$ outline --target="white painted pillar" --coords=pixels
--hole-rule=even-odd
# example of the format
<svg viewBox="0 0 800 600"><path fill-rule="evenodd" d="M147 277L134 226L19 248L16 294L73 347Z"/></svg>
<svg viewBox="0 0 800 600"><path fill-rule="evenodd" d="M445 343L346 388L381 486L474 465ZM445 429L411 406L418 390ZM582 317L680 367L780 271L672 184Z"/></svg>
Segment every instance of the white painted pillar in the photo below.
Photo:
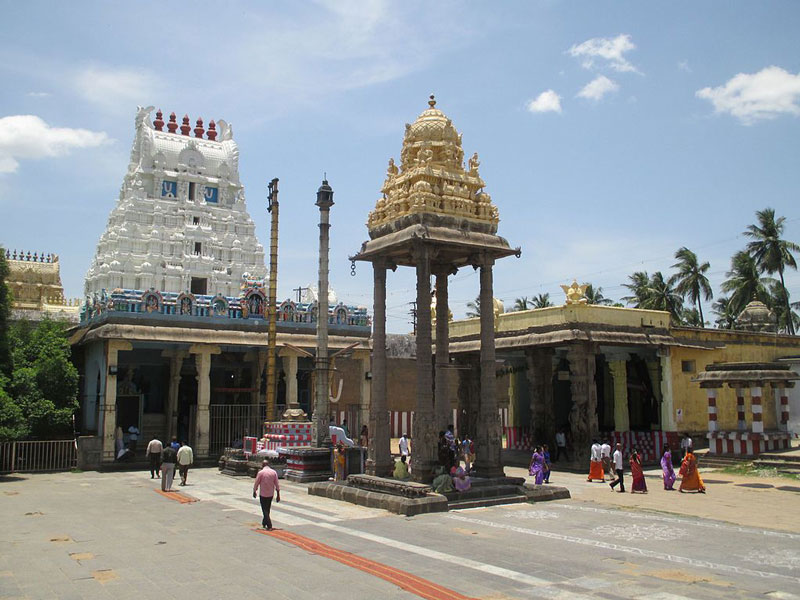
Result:
<svg viewBox="0 0 800 600"><path fill-rule="evenodd" d="M209 436L210 432L210 416L211 384L210 379L211 359L212 355L221 353L219 346L195 344L189 350L195 357L197 376L197 406L194 454L199 457L208 457L210 442Z"/></svg>
<svg viewBox="0 0 800 600"><path fill-rule="evenodd" d="M669 348L660 348L659 352L661 379L661 425L662 431L677 431L677 427L673 401L673 392L672 363Z"/></svg>
<svg viewBox="0 0 800 600"><path fill-rule="evenodd" d="M764 432L763 421L762 392L762 388L757 386L753 386L750 388L751 400L751 407L753 420L752 425L752 432L760 434Z"/></svg>
<svg viewBox="0 0 800 600"><path fill-rule="evenodd" d="M116 457L115 446L117 385L118 354L121 351L131 351L133 346L130 342L119 340L108 340L106 348L105 392L101 408L100 420L102 427L103 442L102 447L102 462L113 462Z"/></svg>
<svg viewBox="0 0 800 600"><path fill-rule="evenodd" d="M717 414L717 388L706 388L707 395L708 407L708 431L711 433L718 431Z"/></svg>

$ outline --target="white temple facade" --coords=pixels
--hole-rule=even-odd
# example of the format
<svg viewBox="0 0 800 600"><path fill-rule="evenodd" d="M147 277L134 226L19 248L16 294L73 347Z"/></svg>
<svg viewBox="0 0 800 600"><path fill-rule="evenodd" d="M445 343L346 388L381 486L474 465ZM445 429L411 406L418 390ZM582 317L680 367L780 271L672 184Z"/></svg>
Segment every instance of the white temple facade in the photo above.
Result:
<svg viewBox="0 0 800 600"><path fill-rule="evenodd" d="M222 120L209 122L207 132L200 118L191 129L188 116L184 116L180 127L173 112L165 124L160 109L152 122L150 115L154 107L139 107L135 122L136 132L127 173L124 178L117 203L110 215L106 229L101 236L85 281L85 295L118 289L146 290L153 288L162 292L237 295L243 279L265 279L264 251L255 234L255 226L246 209L244 189L239 179L238 165L239 151L233 138L231 126Z"/></svg>

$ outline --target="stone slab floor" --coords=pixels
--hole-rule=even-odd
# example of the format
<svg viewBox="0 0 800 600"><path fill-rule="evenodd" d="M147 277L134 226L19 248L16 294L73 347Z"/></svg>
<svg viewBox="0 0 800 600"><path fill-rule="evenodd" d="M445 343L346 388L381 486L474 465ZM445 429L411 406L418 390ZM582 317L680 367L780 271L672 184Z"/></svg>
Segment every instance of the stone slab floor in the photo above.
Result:
<svg viewBox="0 0 800 600"><path fill-rule="evenodd" d="M0 477L0 598L203 599L207 598L352 599L571 598L678 600L688 598L800 598L800 534L762 527L598 503L576 488L578 499L548 503L509 505L409 518L307 495L304 486L283 482L283 500L272 512L278 535L259 534L260 508L252 496L252 480L223 477L214 468L190 471L190 485L178 490L199 501L184 503L156 492L160 484L144 473L64 473ZM720 500L710 493L701 498L709 507ZM757 512L761 507L752 503L734 510Z"/></svg>

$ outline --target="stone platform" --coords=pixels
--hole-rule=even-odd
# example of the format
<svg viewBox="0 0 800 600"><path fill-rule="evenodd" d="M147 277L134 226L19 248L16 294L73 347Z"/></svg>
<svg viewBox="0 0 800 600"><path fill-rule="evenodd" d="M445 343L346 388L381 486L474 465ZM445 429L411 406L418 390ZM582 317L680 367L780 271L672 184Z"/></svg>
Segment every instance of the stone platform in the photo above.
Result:
<svg viewBox="0 0 800 600"><path fill-rule="evenodd" d="M473 478L471 490L463 492L450 492L445 495L434 493L428 485L364 475L351 475L346 482L320 482L308 484L309 494L348 502L372 508L379 508L407 516L419 514L524 502L537 502L570 498L569 489L562 487L526 483L524 478L505 477L489 479Z"/></svg>

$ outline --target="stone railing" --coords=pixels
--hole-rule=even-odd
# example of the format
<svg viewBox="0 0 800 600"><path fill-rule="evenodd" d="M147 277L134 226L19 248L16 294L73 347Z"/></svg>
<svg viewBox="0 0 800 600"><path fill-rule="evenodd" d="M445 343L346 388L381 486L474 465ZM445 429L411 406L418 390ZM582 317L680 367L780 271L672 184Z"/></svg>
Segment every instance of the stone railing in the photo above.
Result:
<svg viewBox="0 0 800 600"><path fill-rule="evenodd" d="M45 263L54 263L58 262L58 256L55 254L45 253L18 251L15 249L12 251L7 249L5 253L6 259L8 260Z"/></svg>

